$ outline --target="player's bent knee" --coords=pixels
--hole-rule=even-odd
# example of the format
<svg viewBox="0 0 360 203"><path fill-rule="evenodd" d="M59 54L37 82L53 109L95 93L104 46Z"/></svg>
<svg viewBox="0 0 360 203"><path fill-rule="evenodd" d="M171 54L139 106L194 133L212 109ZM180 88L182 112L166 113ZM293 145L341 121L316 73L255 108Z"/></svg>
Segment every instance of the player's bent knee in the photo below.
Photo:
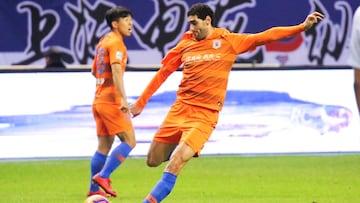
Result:
<svg viewBox="0 0 360 203"><path fill-rule="evenodd" d="M136 144L135 140L134 142L127 142L127 143L132 149L135 148Z"/></svg>
<svg viewBox="0 0 360 203"><path fill-rule="evenodd" d="M126 132L118 133L117 135L122 142L126 142L131 148L134 148L136 146L136 142L134 132L132 131L128 132Z"/></svg>
<svg viewBox="0 0 360 203"><path fill-rule="evenodd" d="M147 166L151 167L155 167L159 166L162 162L163 161L160 161L151 157L148 156L148 157L146 162Z"/></svg>

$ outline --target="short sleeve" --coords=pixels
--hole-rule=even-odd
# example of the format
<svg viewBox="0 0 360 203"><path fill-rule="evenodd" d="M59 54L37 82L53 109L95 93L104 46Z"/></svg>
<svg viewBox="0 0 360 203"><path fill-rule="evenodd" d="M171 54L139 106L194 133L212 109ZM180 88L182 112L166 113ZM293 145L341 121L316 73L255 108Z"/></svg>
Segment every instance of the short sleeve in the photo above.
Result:
<svg viewBox="0 0 360 203"><path fill-rule="evenodd" d="M108 52L109 50L109 59L110 65L115 63L119 63L119 64L123 65L124 61L126 61L126 48L124 44L120 41L116 40L115 42L115 40L111 43L109 43Z"/></svg>

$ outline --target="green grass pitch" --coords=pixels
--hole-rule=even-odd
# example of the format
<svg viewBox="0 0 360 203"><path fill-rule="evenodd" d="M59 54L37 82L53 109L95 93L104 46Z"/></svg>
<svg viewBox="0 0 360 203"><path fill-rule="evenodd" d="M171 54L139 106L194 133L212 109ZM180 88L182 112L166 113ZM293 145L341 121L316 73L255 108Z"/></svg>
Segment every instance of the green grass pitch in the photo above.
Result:
<svg viewBox="0 0 360 203"><path fill-rule="evenodd" d="M360 202L360 154L352 155L333 155L327 156L323 155L259 156L204 156L191 160L185 167L178 179L174 189L164 203L356 203ZM88 187L90 158L88 159L49 160L15 161L0 161L0 202L13 203L83 203ZM132 157L126 160L122 166L116 170L111 177L114 189L120 194L117 198L110 198L111 203L140 203L161 176L164 165L156 168L150 168L145 165L145 159Z"/></svg>

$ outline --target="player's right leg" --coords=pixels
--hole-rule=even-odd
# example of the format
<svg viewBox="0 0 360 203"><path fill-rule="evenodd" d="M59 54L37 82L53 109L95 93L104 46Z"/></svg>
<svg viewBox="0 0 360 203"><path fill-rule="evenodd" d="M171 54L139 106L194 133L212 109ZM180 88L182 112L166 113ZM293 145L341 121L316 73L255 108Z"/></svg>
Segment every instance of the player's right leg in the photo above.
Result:
<svg viewBox="0 0 360 203"><path fill-rule="evenodd" d="M169 195L173 188L174 188L177 177L182 169L185 165L197 152L194 150L183 141L179 143L179 144L173 152L171 157L165 169L161 178L157 183L152 190L146 197L143 201L143 203L161 202L165 198Z"/></svg>
<svg viewBox="0 0 360 203"><path fill-rule="evenodd" d="M158 142L154 140L151 144L147 155L147 165L150 167L156 167L158 166L165 161L169 160L169 157L174 149L176 148L177 144L178 143L172 144Z"/></svg>
<svg viewBox="0 0 360 203"><path fill-rule="evenodd" d="M97 171L97 173L93 173L92 180L98 187L100 186L101 188L105 190L105 192L111 196L112 196L116 197L117 195L115 191L111 188L111 182L109 178L109 176L100 176L100 174L103 170L105 167L105 166L109 164L110 159L108 159L105 163L104 161L100 169L100 170ZM102 154L106 154L107 157L107 155L111 149L112 144L114 140L114 136L98 136L98 148L97 153Z"/></svg>
<svg viewBox="0 0 360 203"><path fill-rule="evenodd" d="M92 111L93 109L93 114L95 119L98 138L98 146L96 151L92 157L90 165L90 188L86 196L90 196L95 194L99 194L104 196L108 196L105 192L101 191L99 185L97 184L92 180L93 176L100 172L101 170L104 166L106 162L107 156L111 148L114 138L114 136L109 136L109 134L105 127L100 115L96 109L97 109L95 105L94 105Z"/></svg>
<svg viewBox="0 0 360 203"><path fill-rule="evenodd" d="M100 172L104 165L106 161L107 155L101 154L100 152L96 151L92 157L91 159L90 168L90 188L87 194L87 196L90 196L95 194L99 194L105 196L107 196L105 192L101 191L99 185L95 183L92 179L94 175Z"/></svg>

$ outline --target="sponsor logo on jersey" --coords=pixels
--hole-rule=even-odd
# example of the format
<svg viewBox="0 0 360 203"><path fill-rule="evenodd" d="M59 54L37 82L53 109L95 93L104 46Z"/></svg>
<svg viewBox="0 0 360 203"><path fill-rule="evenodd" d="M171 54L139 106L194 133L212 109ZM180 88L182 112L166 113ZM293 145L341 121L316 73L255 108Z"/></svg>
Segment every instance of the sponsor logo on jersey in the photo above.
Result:
<svg viewBox="0 0 360 203"><path fill-rule="evenodd" d="M217 49L221 47L221 41L219 40L213 40L213 48L216 49Z"/></svg>
<svg viewBox="0 0 360 203"><path fill-rule="evenodd" d="M116 57L115 55L116 59L121 60L123 56L123 53L119 51L116 52Z"/></svg>
<svg viewBox="0 0 360 203"><path fill-rule="evenodd" d="M217 61L221 60L221 54L219 53L214 54L210 53L209 54L205 54L191 55L185 57L184 62L187 64L195 62L202 62Z"/></svg>

